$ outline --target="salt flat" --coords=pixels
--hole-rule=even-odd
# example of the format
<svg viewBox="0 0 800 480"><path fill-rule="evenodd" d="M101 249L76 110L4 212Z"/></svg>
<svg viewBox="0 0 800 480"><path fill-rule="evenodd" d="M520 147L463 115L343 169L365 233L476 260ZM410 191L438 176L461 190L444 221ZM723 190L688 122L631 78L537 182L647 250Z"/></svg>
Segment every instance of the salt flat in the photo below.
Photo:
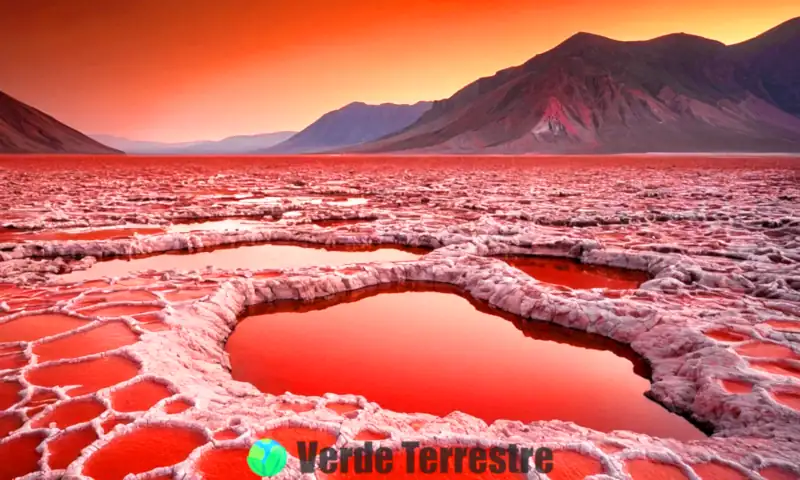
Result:
<svg viewBox="0 0 800 480"><path fill-rule="evenodd" d="M603 474L612 478L800 478L800 333L800 159L791 157L672 157L663 155L600 157L89 157L0 157L0 403L0 459L0 478L121 478L130 471L140 478L241 478L246 448L265 435L285 442L301 438L350 447L372 437L393 448L410 439L431 445L490 445L527 444L555 449L553 480ZM404 282L449 283L471 298L533 322L546 322L602 335L630 347L652 366L650 397L714 434L687 442L624 431L600 432L567 422L484 421L459 412L444 416L386 410L367 398L351 394L272 395L232 378L225 344L249 306L284 300L312 300L367 287ZM286 257L277 267L161 269L150 261L147 271L92 277L93 264L113 259L265 243L346 247L357 250L401 247L415 253L409 258L371 258L367 263L294 265ZM598 266L618 267L645 272L649 279L635 288L574 288L538 280L503 261L507 255L559 256ZM170 228L175 225L247 218L240 228ZM292 457L280 478L300 478L298 459ZM82 281L70 283L61 275L82 272Z"/></svg>

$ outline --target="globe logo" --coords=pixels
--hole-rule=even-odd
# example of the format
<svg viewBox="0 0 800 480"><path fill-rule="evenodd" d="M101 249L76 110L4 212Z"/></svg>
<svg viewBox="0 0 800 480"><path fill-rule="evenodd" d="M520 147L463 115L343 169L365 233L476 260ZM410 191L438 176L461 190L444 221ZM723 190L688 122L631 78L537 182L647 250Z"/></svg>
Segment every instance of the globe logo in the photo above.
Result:
<svg viewBox="0 0 800 480"><path fill-rule="evenodd" d="M260 477L272 477L280 473L284 468L287 462L287 450L274 440L270 439L260 439L250 448L247 459L248 465L253 472Z"/></svg>

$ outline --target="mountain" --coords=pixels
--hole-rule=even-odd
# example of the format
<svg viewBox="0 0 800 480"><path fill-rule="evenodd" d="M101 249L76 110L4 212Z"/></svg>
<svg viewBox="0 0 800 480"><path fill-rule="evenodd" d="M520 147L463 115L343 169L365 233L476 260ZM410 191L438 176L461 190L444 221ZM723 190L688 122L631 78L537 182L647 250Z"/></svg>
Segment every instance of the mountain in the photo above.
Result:
<svg viewBox="0 0 800 480"><path fill-rule="evenodd" d="M470 153L583 153L748 151L753 152L800 152L800 61L800 17L783 24L747 42L731 46L688 34L673 34L646 41L624 42L580 32L548 52L538 55L522 65L502 70L493 76L477 80L447 99L437 102L411 126L395 134L349 150L356 152Z"/></svg>
<svg viewBox="0 0 800 480"><path fill-rule="evenodd" d="M121 153L94 140L58 121L52 117L34 108L23 103L0 91L0 153L65 153L100 154Z"/></svg>
<svg viewBox="0 0 800 480"><path fill-rule="evenodd" d="M731 47L732 54L741 66L737 71L739 81L756 95L765 100L773 102L784 110L796 116L800 116L800 63L796 60L800 54L800 16L782 24L753 39Z"/></svg>
<svg viewBox="0 0 800 480"><path fill-rule="evenodd" d="M421 102L411 105L384 104L376 105L355 102L334 111L328 112L306 128L289 139L271 148L263 150L260 153L274 153L278 154L323 152L371 141L403 129L414 122L431 106L431 102Z"/></svg>
<svg viewBox="0 0 800 480"><path fill-rule="evenodd" d="M296 132L276 132L263 134L231 136L218 141L202 141L171 143L133 140L109 135L91 135L94 139L128 153L137 154L160 154L164 155L215 154L239 154L250 153L256 150L270 147L291 138Z"/></svg>

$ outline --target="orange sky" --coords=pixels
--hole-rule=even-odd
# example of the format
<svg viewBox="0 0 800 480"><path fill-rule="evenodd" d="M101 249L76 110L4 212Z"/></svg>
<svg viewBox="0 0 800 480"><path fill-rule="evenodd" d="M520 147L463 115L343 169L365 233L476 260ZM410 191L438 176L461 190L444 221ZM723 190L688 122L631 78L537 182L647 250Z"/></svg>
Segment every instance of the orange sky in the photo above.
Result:
<svg viewBox="0 0 800 480"><path fill-rule="evenodd" d="M107 133L138 139L173 141L220 138L229 135L300 129L326 112L353 101L406 103L447 97L469 82L525 60L552 47L579 30L623 40L643 39L681 31L733 43L748 39L800 13L796 0L279 0L26 0L0 2L0 89L87 133Z"/></svg>

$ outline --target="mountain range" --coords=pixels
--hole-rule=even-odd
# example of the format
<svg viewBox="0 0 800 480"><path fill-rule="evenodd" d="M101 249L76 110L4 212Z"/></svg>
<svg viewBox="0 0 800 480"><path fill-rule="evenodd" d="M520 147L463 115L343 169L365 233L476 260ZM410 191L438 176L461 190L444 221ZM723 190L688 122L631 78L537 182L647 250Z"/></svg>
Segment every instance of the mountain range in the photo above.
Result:
<svg viewBox="0 0 800 480"><path fill-rule="evenodd" d="M325 152L373 141L405 128L413 123L430 108L432 102L421 102L411 105L385 103L378 105L370 105L360 102L355 102L333 111L329 112L289 139L273 147L261 150L257 153L274 154L293 154Z"/></svg>
<svg viewBox="0 0 800 480"><path fill-rule="evenodd" d="M646 41L624 42L580 32L556 47L524 63L471 83L446 100L438 101L418 121L401 131L349 151L368 153L406 152L423 153L597 153L693 151L800 152L800 60L800 18L796 18L744 43L729 46L697 36L678 33Z"/></svg>
<svg viewBox="0 0 800 480"><path fill-rule="evenodd" d="M103 134L90 135L97 141L130 154L188 155L193 154L205 155L240 154L251 153L259 149L267 148L280 143L292 137L297 132L276 132L260 134L231 136L217 141L199 141L174 143L147 141L131 140L126 138Z"/></svg>
<svg viewBox="0 0 800 480"><path fill-rule="evenodd" d="M688 34L673 34L645 41L619 41L587 33L577 33L558 46L519 65L475 81L444 100L406 105L353 103L326 114L301 131L235 136L223 140L173 144L135 141L99 134L92 139L0 91L0 152L73 153L236 154L371 153L468 154L695 152L800 152L800 28L800 18L792 19L744 43L730 45Z"/></svg>
<svg viewBox="0 0 800 480"><path fill-rule="evenodd" d="M413 105L391 104L370 105L360 102L355 102L325 114L300 132L281 132L256 135L244 135L229 137L219 141L205 141L174 143L130 140L125 138L108 135L91 135L94 139L110 146L131 154L158 154L175 155L198 154L202 155L215 154L300 154L325 152L376 140L406 127L418 119L430 106L431 102L420 102Z"/></svg>

